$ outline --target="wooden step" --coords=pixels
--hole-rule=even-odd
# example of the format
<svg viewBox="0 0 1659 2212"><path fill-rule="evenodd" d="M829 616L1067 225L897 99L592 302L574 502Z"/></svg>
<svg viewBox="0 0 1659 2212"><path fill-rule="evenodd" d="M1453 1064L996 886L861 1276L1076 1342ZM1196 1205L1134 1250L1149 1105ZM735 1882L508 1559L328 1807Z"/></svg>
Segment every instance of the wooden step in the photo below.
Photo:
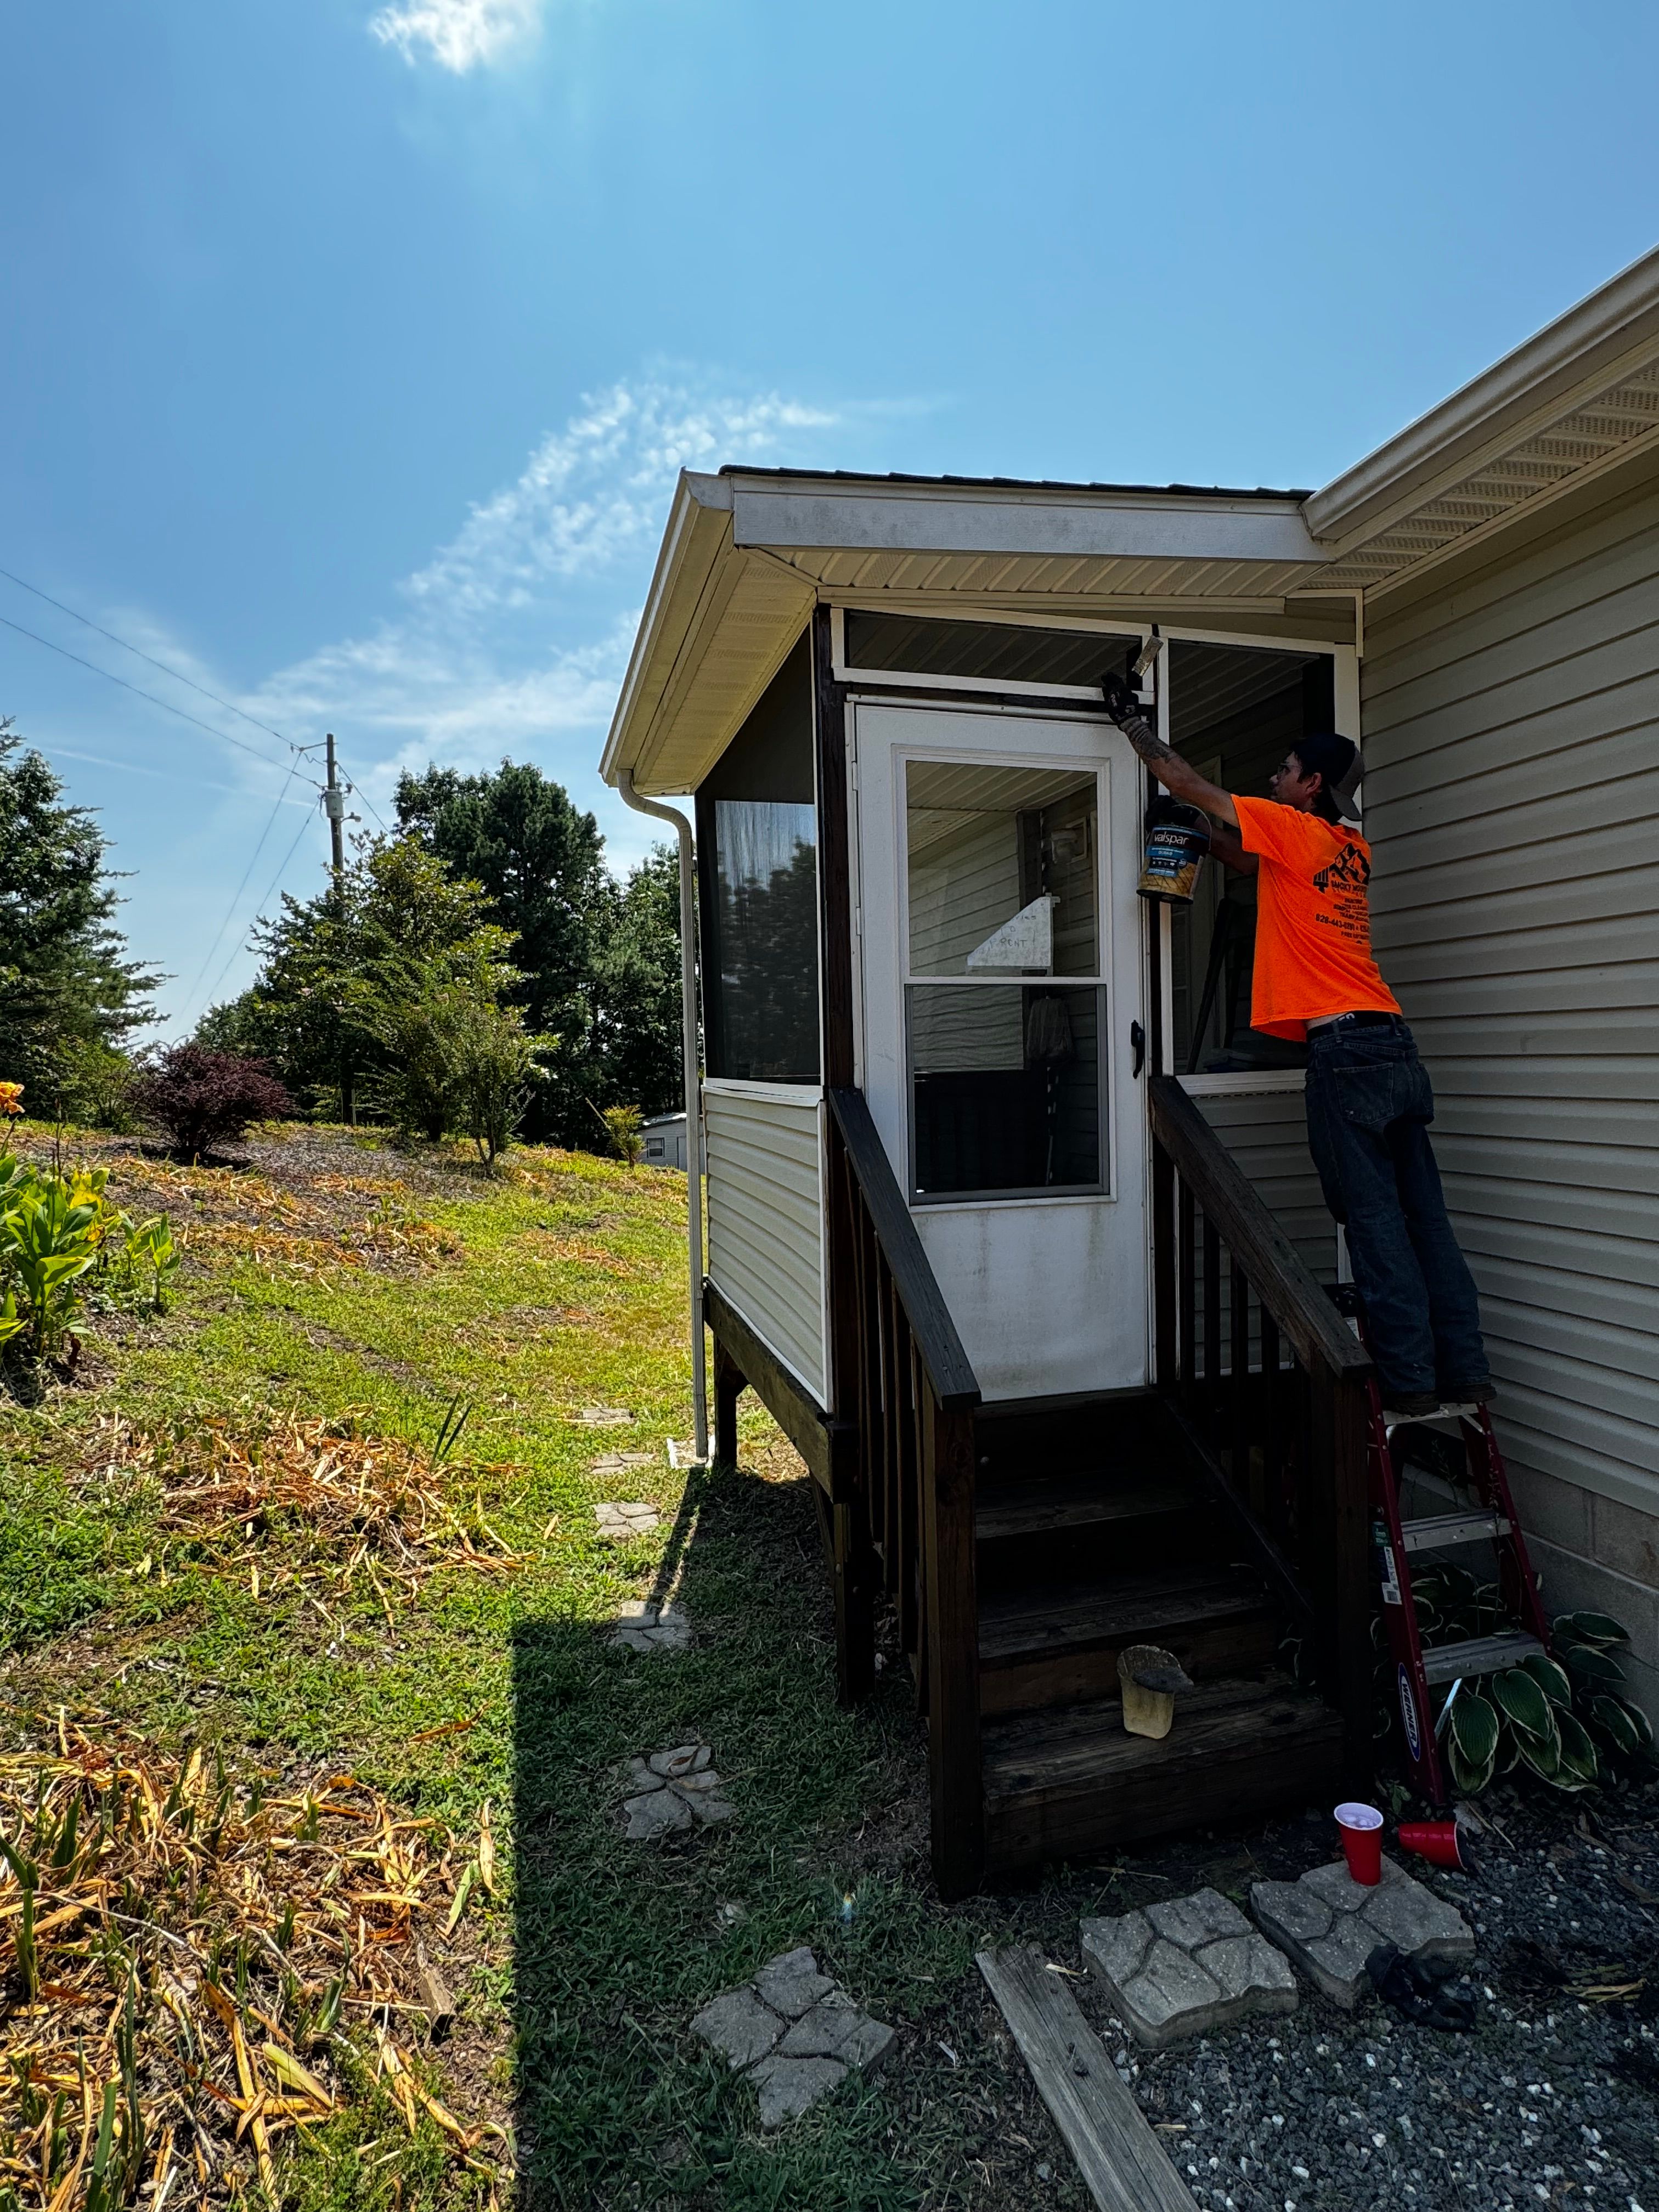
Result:
<svg viewBox="0 0 1659 2212"><path fill-rule="evenodd" d="M1260 1577L1246 1565L1200 1565L982 1594L980 1607L981 1704L984 1715L1027 1711L1108 1697L1115 1690L1117 1654L1128 1644L1150 1641L1172 1650L1194 1680L1265 1666L1272 1658L1281 1634Z"/></svg>
<svg viewBox="0 0 1659 2212"><path fill-rule="evenodd" d="M976 1534L981 1541L1099 1527L1113 1522L1186 1512L1202 1504L1202 1491L1195 1477L1182 1469L1137 1468L1110 1474L1085 1466L1044 1474L988 1476L979 1484L975 1512Z"/></svg>
<svg viewBox="0 0 1659 2212"><path fill-rule="evenodd" d="M1275 1673L1265 1680L1224 1679L1201 1685L1179 1698L1171 1735L1158 1742L1125 1732L1117 1699L1103 1699L1060 1711L1006 1717L985 1723L982 1739L988 1846L993 1870L1006 1870L1055 1858L1084 1856L1121 1842L1133 1844L1193 1826L1258 1818L1277 1810L1328 1802L1339 1787L1341 1747L1340 1719L1316 1696Z"/></svg>

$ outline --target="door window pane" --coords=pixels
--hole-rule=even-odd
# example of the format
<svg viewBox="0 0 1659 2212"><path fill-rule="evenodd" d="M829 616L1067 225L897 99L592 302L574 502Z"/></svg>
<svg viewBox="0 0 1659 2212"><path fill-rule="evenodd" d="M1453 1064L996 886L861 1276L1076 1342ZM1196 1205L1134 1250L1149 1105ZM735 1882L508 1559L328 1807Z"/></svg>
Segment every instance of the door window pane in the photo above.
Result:
<svg viewBox="0 0 1659 2212"><path fill-rule="evenodd" d="M1098 973L1098 832L1097 779L1093 772L912 760L906 771L906 830L908 868L908 968L912 976L1053 975L1090 977Z"/></svg>
<svg viewBox="0 0 1659 2212"><path fill-rule="evenodd" d="M1097 986L1066 989L1000 982L991 986L927 984L908 987L915 1189L918 1196L1017 1194L1100 1188L1103 1182L1099 1053L1103 993Z"/></svg>

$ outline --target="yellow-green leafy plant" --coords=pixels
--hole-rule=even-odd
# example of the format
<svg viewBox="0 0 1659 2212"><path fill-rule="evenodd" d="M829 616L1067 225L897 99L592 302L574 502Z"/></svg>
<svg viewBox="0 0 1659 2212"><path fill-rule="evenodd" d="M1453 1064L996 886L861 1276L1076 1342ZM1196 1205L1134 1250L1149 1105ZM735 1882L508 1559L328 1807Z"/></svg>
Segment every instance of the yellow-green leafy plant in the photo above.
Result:
<svg viewBox="0 0 1659 2212"><path fill-rule="evenodd" d="M78 1195L68 1178L30 1174L27 1180L12 1177L0 1212L0 1270L21 1303L33 1352L45 1358L61 1352L82 1305L79 1281L94 1265L98 1257L100 1199Z"/></svg>
<svg viewBox="0 0 1659 2212"><path fill-rule="evenodd" d="M600 1116L616 1156L630 1168L637 1164L643 1153L642 1113L638 1105L617 1104L605 1109Z"/></svg>
<svg viewBox="0 0 1659 2212"><path fill-rule="evenodd" d="M57 1358L63 1351L92 1283L106 1295L134 1295L144 1285L157 1310L162 1309L164 1285L179 1263L167 1218L159 1215L135 1228L130 1218L108 1197L108 1169L81 1166L62 1173L46 1171L7 1153L0 1160L0 1350L21 1337L24 1349L39 1358Z"/></svg>

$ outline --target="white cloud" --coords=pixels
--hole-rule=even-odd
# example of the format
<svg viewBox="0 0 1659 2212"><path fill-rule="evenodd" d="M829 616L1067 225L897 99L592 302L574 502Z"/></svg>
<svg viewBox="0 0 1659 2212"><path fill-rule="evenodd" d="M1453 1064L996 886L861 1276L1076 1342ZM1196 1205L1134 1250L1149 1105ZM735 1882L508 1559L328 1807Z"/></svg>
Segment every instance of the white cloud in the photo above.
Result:
<svg viewBox="0 0 1659 2212"><path fill-rule="evenodd" d="M335 728L343 755L383 813L398 769L437 759L462 769L493 765L505 754L538 760L567 781L587 781L617 693L673 483L681 467L805 458L816 434L838 423L838 416L773 394L730 397L650 380L589 398L562 429L540 441L515 481L473 507L455 536L398 588L401 608L368 633L326 645L270 679L241 703L279 728L307 738Z"/></svg>
<svg viewBox="0 0 1659 2212"><path fill-rule="evenodd" d="M494 60L538 27L544 0L402 0L402 4L386 5L371 19L368 28L382 43L397 46L412 64L418 47L425 49L441 66L459 75Z"/></svg>

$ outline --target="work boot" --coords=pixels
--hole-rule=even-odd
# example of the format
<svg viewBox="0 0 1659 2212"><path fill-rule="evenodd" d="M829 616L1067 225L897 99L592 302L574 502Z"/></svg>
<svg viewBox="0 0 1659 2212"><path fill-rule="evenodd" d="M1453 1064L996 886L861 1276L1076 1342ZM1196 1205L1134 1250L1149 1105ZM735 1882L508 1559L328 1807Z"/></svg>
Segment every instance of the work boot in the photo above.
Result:
<svg viewBox="0 0 1659 2212"><path fill-rule="evenodd" d="M1442 1401L1439 1394L1432 1392L1404 1392L1386 1390L1382 1393L1384 1423L1390 1424L1430 1416L1440 1411Z"/></svg>
<svg viewBox="0 0 1659 2212"><path fill-rule="evenodd" d="M1495 1384L1489 1379L1472 1383L1448 1385L1442 1394L1442 1404L1449 1407L1477 1407L1492 1402L1496 1395Z"/></svg>

